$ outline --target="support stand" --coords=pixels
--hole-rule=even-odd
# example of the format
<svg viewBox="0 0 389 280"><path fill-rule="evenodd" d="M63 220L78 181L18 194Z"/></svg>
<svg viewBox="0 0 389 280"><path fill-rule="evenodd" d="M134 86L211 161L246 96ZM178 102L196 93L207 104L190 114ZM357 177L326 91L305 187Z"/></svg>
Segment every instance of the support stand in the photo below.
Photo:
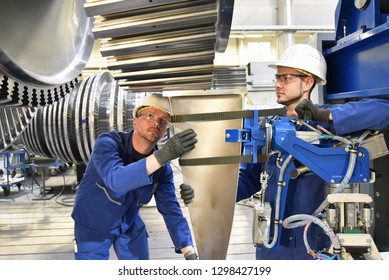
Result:
<svg viewBox="0 0 389 280"><path fill-rule="evenodd" d="M44 168L42 168L42 185L41 187L42 197L38 198L31 199L35 201L40 200L49 200L53 198L57 194L53 194L48 197L46 197L46 189L45 185L46 177Z"/></svg>

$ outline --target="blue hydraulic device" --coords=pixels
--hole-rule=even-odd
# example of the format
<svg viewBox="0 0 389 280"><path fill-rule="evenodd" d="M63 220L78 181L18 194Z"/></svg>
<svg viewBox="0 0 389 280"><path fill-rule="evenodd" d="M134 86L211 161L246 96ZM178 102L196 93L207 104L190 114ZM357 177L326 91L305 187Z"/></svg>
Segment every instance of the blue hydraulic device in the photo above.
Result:
<svg viewBox="0 0 389 280"><path fill-rule="evenodd" d="M287 117L276 117L260 120L258 111L254 111L253 117L244 118L243 129L231 129L226 131L226 142L241 142L243 146L243 156L252 156L252 163L266 163L271 155L277 154L277 162L279 163L276 174L278 180L278 184L274 199L275 203L274 209L265 201L266 191L266 178L267 174L261 174L262 191L262 202L256 206L257 215L254 221L254 227L253 236L255 245L271 248L279 245L280 237L282 233L285 208L289 182L293 177L293 171L296 170L295 160L302 164L329 184L340 184L339 193L348 183L368 183L371 178L369 158L369 153L367 149L360 146L358 141L347 140L341 137L317 133L310 141L304 140L297 135L296 126L305 121ZM347 145L334 147L330 144L343 141ZM273 222L274 236L270 237L270 227ZM325 207L311 214L315 216L321 213Z"/></svg>
<svg viewBox="0 0 389 280"><path fill-rule="evenodd" d="M327 83L323 89L324 103L342 103L352 100L358 100L366 98L389 98L389 81L388 77L389 69L389 0L363 0L359 1L345 0L339 0L335 13L335 42L322 42L322 50L327 63ZM389 251L388 227L389 208L387 204L389 191L387 187L389 183L388 169L389 163L388 156L373 160L372 167L380 172L380 177L374 184L374 215L376 219L374 230L374 238L380 251ZM389 139L389 131L383 131L384 138Z"/></svg>

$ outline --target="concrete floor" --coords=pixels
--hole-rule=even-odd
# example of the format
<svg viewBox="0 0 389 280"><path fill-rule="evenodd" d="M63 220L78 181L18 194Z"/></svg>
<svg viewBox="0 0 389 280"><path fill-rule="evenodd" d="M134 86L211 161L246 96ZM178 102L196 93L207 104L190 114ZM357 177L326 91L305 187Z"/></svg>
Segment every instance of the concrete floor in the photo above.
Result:
<svg viewBox="0 0 389 280"><path fill-rule="evenodd" d="M73 168L69 168L66 172L66 177L59 174L55 176L46 176L45 187L49 192L42 193L42 176L35 176L36 181L28 177L19 190L16 185L12 187L8 196L4 196L4 192L0 190L0 260L69 260L74 259L73 252L73 221L70 215L74 200L76 180L76 176ZM240 205L236 205L234 221L227 255L227 259L255 260L255 248L251 241L251 230L252 208ZM176 254L162 218L152 203L140 210L148 230L149 236L150 255L151 259L183 259L182 255ZM176 187L183 181L179 170L175 169ZM188 208L181 204L185 216L190 221ZM116 255L112 252L111 259L116 259Z"/></svg>
<svg viewBox="0 0 389 280"><path fill-rule="evenodd" d="M74 200L76 181L76 176L73 168L69 168L65 173L66 177L60 174L46 177L45 186L48 191L43 195L42 188L43 184L41 175L34 178L29 178L23 183L20 189L16 186L11 187L9 196L5 196L4 192L0 189L0 260L73 260L73 221L70 216ZM227 260L255 260L255 249L251 241L252 221L252 207L236 204L235 213L230 242L227 254ZM151 203L140 210L148 230L151 259L157 260L182 259L182 255L176 254L162 218L155 206ZM176 187L183 181L179 169L173 167L175 174ZM190 221L188 210L180 201L185 217ZM384 260L389 260L389 252L380 253ZM111 259L116 259L116 255L112 252Z"/></svg>

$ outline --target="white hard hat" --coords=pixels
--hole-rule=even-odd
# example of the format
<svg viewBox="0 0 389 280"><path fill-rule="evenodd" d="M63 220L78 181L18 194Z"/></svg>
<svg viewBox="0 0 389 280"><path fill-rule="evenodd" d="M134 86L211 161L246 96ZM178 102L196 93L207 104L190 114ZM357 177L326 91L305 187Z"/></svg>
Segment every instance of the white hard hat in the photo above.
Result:
<svg viewBox="0 0 389 280"><path fill-rule="evenodd" d="M318 83L322 85L326 84L326 75L327 67L325 59L323 55L315 48L309 45L305 44L295 44L284 51L279 60L275 63L268 66L272 68L277 68L278 66L287 67L293 68L297 70L302 70L302 72L306 72L313 75Z"/></svg>
<svg viewBox="0 0 389 280"><path fill-rule="evenodd" d="M161 110L168 114L170 117L171 113L171 109L169 99L161 94L152 94L147 96L146 96L141 105L137 106L133 111L133 117L137 117L140 111L147 108L153 108Z"/></svg>

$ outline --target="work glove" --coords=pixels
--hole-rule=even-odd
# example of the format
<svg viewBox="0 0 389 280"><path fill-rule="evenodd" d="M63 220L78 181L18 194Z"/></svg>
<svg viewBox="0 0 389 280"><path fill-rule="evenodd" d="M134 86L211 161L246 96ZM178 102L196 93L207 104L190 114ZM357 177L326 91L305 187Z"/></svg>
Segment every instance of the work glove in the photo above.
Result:
<svg viewBox="0 0 389 280"><path fill-rule="evenodd" d="M184 254L185 260L198 260L198 256L196 252L194 250L190 250Z"/></svg>
<svg viewBox="0 0 389 280"><path fill-rule="evenodd" d="M314 105L310 100L304 99L301 103L296 106L295 110L298 115L299 120L300 119L316 121L320 121L329 122L330 113L330 109L324 109Z"/></svg>
<svg viewBox="0 0 389 280"><path fill-rule="evenodd" d="M154 154L159 164L162 166L168 162L179 157L190 150L194 149L196 142L197 144L196 133L192 129L188 129L177 134L172 137L165 143L161 149L157 150Z"/></svg>
<svg viewBox="0 0 389 280"><path fill-rule="evenodd" d="M194 192L193 188L190 185L182 184L180 186L181 191L180 192L181 198L184 202L186 206L187 205L190 204L193 200L194 196Z"/></svg>

